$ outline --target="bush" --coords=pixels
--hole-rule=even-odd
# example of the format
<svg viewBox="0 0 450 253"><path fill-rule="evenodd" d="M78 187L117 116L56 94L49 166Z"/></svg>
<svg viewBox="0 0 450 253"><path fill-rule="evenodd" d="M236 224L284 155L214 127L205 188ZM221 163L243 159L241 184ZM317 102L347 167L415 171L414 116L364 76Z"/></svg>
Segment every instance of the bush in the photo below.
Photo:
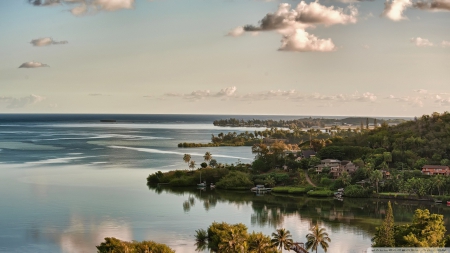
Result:
<svg viewBox="0 0 450 253"><path fill-rule="evenodd" d="M301 188L293 187L289 189L288 192L290 194L303 194L307 193L307 190L305 188Z"/></svg>
<svg viewBox="0 0 450 253"><path fill-rule="evenodd" d="M289 193L289 189L292 187L274 187L276 188L272 188L272 192L279 193Z"/></svg>
<svg viewBox="0 0 450 253"><path fill-rule="evenodd" d="M172 179L169 183L170 186L177 187L194 186L195 184L191 178L174 178L176 179Z"/></svg>
<svg viewBox="0 0 450 253"><path fill-rule="evenodd" d="M346 197L352 197L359 198L366 197L370 197L371 193L372 193L370 189L365 189L362 187L358 185L349 185L351 186L347 186L344 190L344 193Z"/></svg>
<svg viewBox="0 0 450 253"><path fill-rule="evenodd" d="M99 253L120 252L143 252L166 253L175 253L175 251L166 245L164 244L157 243L153 241L146 241L138 242L134 241L132 242L122 241L113 237L109 238L107 237L100 245L96 247Z"/></svg>
<svg viewBox="0 0 450 253"><path fill-rule="evenodd" d="M330 186L333 182L334 181L330 179L325 177L322 177L320 181L320 184L324 186Z"/></svg>
<svg viewBox="0 0 450 253"><path fill-rule="evenodd" d="M314 190L316 191L311 191L307 192L307 195L311 197L330 197L334 195L334 193L330 190Z"/></svg>
<svg viewBox="0 0 450 253"><path fill-rule="evenodd" d="M218 182L217 182L216 186L217 188L226 189L249 189L254 185L247 174L242 172L236 171L232 171L229 173Z"/></svg>

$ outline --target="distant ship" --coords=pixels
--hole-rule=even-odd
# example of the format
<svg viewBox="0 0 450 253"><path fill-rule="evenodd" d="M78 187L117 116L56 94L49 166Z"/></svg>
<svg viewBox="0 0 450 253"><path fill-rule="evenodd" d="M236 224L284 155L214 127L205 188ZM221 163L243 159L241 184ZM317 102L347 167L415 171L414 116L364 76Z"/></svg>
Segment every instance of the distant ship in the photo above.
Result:
<svg viewBox="0 0 450 253"><path fill-rule="evenodd" d="M112 119L103 119L99 121L102 122L108 122L108 123L112 122L116 122L116 120Z"/></svg>

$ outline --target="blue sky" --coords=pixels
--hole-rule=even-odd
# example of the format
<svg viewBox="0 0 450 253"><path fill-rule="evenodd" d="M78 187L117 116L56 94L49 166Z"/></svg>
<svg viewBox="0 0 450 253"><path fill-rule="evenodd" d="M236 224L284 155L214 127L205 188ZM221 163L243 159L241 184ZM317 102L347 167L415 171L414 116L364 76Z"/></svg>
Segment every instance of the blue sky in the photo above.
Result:
<svg viewBox="0 0 450 253"><path fill-rule="evenodd" d="M448 86L450 78L450 0L431 0L423 3L411 0L372 1L330 0L324 1L198 0L185 1L179 0L41 0L38 7L28 2L36 1L1 0L0 5L0 57L0 112L7 113L31 112L52 113L166 113L330 115L413 116L450 110L450 90ZM273 23L261 26L259 21L265 18ZM254 25L252 29L243 27L249 24Z"/></svg>

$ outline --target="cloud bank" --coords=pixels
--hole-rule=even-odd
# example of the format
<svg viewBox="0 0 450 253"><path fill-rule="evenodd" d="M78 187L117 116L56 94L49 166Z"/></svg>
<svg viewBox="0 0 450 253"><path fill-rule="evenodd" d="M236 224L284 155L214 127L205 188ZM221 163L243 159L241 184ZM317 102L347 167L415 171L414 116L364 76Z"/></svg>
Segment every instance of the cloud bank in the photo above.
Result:
<svg viewBox="0 0 450 253"><path fill-rule="evenodd" d="M424 10L431 11L436 11L434 12L441 11L450 11L450 0L433 0L429 1L420 1L413 4L414 7L417 8Z"/></svg>
<svg viewBox="0 0 450 253"><path fill-rule="evenodd" d="M314 51L319 52L327 52L334 51L336 48L333 42L329 39L319 39L315 36L301 29L297 29L295 33L291 35L287 35L283 37L281 47L278 49L281 51L289 51L306 52L310 52Z"/></svg>
<svg viewBox="0 0 450 253"><path fill-rule="evenodd" d="M64 5L71 6L70 12L76 16L80 16L84 15L88 13L95 13L99 11L116 11L122 9L133 9L135 0L28 0L28 4L29 3L35 6L47 6Z"/></svg>
<svg viewBox="0 0 450 253"><path fill-rule="evenodd" d="M38 62L34 62L32 61L30 62L26 62L20 65L19 68L35 68L46 67L50 67L49 65L42 63Z"/></svg>
<svg viewBox="0 0 450 253"><path fill-rule="evenodd" d="M9 97L0 97L0 103L6 104L6 108L12 109L17 108L22 108L29 105L38 103L46 99L46 98L41 96L32 94L32 95L24 97L19 98Z"/></svg>
<svg viewBox="0 0 450 253"><path fill-rule="evenodd" d="M69 42L67 41L55 41L51 38L49 37L45 37L47 38L41 38L32 40L30 43L31 44L34 46L40 47L43 46L55 45L62 44L66 44Z"/></svg>

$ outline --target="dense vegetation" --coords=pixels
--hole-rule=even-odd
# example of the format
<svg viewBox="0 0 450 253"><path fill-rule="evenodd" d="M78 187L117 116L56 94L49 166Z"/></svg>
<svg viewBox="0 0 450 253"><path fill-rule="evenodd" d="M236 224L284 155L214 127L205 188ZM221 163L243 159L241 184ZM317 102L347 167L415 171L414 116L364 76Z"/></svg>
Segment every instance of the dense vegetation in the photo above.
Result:
<svg viewBox="0 0 450 253"><path fill-rule="evenodd" d="M389 201L388 207L384 221L381 227L378 227L374 238L372 239L373 243L372 247L444 247L450 243L450 236L445 236L446 230L444 223L444 219L443 215L437 214L430 214L429 210L425 209L417 209L414 215L412 224L400 225L395 225L392 208Z"/></svg>
<svg viewBox="0 0 450 253"><path fill-rule="evenodd" d="M164 244L157 243L153 241L145 241L139 242L135 241L129 242L120 240L113 237L108 238L98 246L96 246L98 253L126 252L127 253L145 253L149 252L156 253L175 253L175 251L166 245Z"/></svg>
<svg viewBox="0 0 450 253"><path fill-rule="evenodd" d="M235 126L233 127L242 126L262 126L270 128L273 127L284 127L293 129L296 128L309 128L315 126L323 127L327 124L354 125L359 125L363 122L369 124L366 122L391 123L400 123L406 121L401 119L392 119L386 120L382 119L368 118L355 117L340 119L334 119L314 118L308 117L310 118L305 118L289 120L278 120L278 121L269 119L267 120L262 120L256 119L246 120L233 118L227 119L216 120L213 122L214 126Z"/></svg>

